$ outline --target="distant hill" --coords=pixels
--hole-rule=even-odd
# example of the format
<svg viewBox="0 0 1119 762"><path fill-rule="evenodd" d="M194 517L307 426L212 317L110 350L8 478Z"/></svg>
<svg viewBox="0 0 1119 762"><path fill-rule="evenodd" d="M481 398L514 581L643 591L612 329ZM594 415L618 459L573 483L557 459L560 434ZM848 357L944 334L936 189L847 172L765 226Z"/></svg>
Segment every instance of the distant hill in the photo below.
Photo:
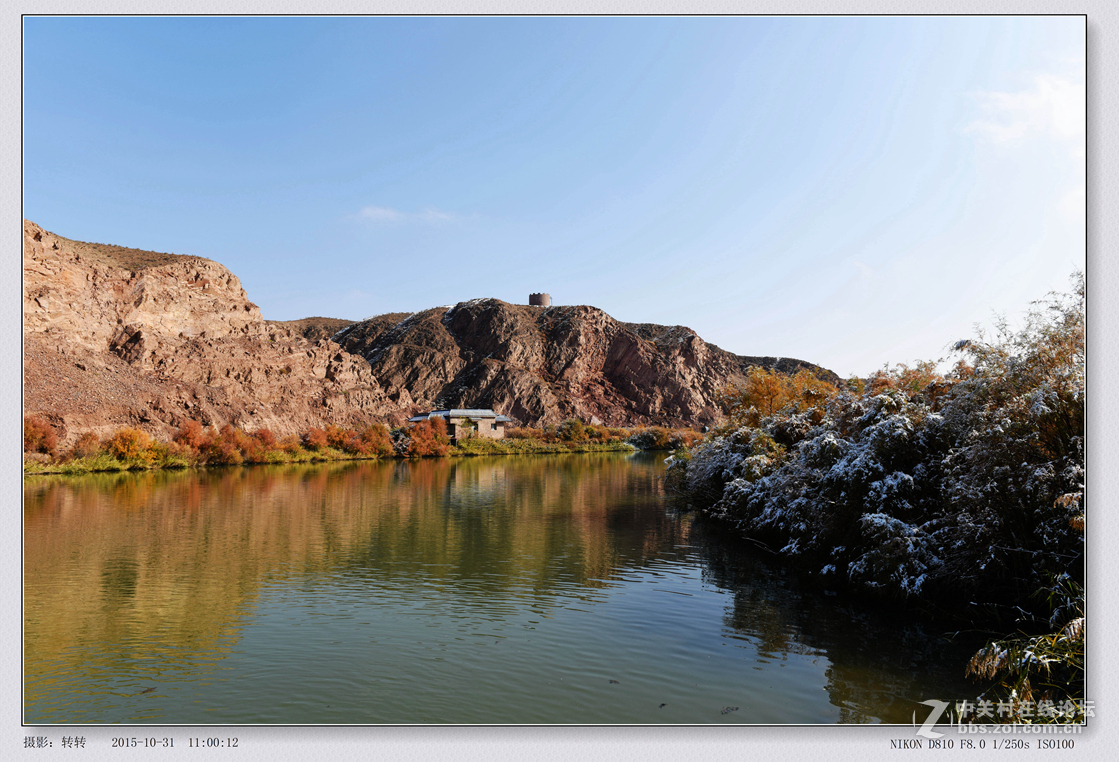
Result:
<svg viewBox="0 0 1119 762"><path fill-rule="evenodd" d="M448 308L439 307L408 315L381 315L344 328L334 338L345 350L363 356L390 397L405 394L418 408L473 407L493 408L525 423L558 422L570 417L620 426L654 424L680 426L713 424L722 416L715 397L723 386L743 381L746 368L755 365L791 373L806 367L824 379L839 382L834 373L797 359L738 356L706 342L688 327L618 322L601 310L590 306L535 307L511 304L495 299L477 299Z"/></svg>
<svg viewBox="0 0 1119 762"><path fill-rule="evenodd" d="M102 433L134 425L166 439L187 418L218 427L228 422L250 431L267 427L280 436L334 423L350 426L378 420L398 424L419 410L447 407L491 407L528 425L556 422L572 417L619 426L654 424L703 426L721 419L715 395L723 386L740 381L751 364L791 373L806 367L826 379L839 380L831 372L797 359L738 356L706 342L686 327L618 322L595 306L529 307L485 298L413 313L390 313L358 322L321 316L292 321L265 321L231 272L209 259L67 240L24 221L24 412L47 418L67 443L86 430Z"/></svg>

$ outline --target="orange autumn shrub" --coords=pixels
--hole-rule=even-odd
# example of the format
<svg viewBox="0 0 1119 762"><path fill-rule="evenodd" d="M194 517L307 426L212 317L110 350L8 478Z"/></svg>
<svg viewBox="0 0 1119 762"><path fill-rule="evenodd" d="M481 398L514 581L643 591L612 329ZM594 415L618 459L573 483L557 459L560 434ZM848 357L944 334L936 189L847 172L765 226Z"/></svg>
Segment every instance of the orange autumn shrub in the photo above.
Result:
<svg viewBox="0 0 1119 762"><path fill-rule="evenodd" d="M279 449L279 444L274 434L270 430L265 428L255 432L251 435L258 441L261 448L266 451L274 451Z"/></svg>
<svg viewBox="0 0 1119 762"><path fill-rule="evenodd" d="M357 434L350 444L353 453L365 456L373 456L384 457L391 456L394 450L390 433L387 427L383 424L374 424L367 427Z"/></svg>
<svg viewBox="0 0 1119 762"><path fill-rule="evenodd" d="M393 454L392 440L388 428L383 424L373 424L360 430L344 428L332 424L327 426L324 432L328 446L350 454L366 457L385 456Z"/></svg>
<svg viewBox="0 0 1119 762"><path fill-rule="evenodd" d="M278 441L278 449L290 455L294 455L302 450L301 438L294 435L289 435Z"/></svg>
<svg viewBox="0 0 1119 762"><path fill-rule="evenodd" d="M94 432L84 432L79 438L69 452L69 459L88 458L96 456L101 450L101 443L99 438Z"/></svg>
<svg viewBox="0 0 1119 762"><path fill-rule="evenodd" d="M151 438L146 432L131 428L126 428L118 431L106 442L105 449L108 453L119 460L134 460L142 458L146 453L151 444Z"/></svg>
<svg viewBox="0 0 1119 762"><path fill-rule="evenodd" d="M544 433L542 429L527 427L511 427L505 429L505 438L510 439L528 439L539 440L543 439Z"/></svg>
<svg viewBox="0 0 1119 762"><path fill-rule="evenodd" d="M212 440L210 434L206 432L200 423L196 421L187 419L181 424L178 431L174 437L174 441L190 447L194 451L199 452L208 448Z"/></svg>
<svg viewBox="0 0 1119 762"><path fill-rule="evenodd" d="M408 457L443 456L447 454L450 446L450 442L446 432L446 423L444 419L439 417L418 422L409 430L410 442L407 449Z"/></svg>
<svg viewBox="0 0 1119 762"><path fill-rule="evenodd" d="M324 430L317 428L312 428L303 434L301 438L303 446L309 450L316 451L320 451L324 449L329 445L327 434Z"/></svg>
<svg viewBox="0 0 1119 762"><path fill-rule="evenodd" d="M58 442L56 434L50 424L36 416L29 416L24 418L24 452L38 452L48 454L54 454Z"/></svg>
<svg viewBox="0 0 1119 762"><path fill-rule="evenodd" d="M326 437L327 445L336 449L345 451L349 451L349 443L352 438L356 437L357 433L352 430L343 428L333 424L328 424L324 432Z"/></svg>

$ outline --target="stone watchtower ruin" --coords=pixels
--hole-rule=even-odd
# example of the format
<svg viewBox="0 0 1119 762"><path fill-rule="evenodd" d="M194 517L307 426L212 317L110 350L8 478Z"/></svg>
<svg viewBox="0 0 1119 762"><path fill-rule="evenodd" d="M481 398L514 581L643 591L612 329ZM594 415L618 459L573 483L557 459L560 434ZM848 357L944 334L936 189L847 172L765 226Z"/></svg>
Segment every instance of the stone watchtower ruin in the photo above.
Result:
<svg viewBox="0 0 1119 762"><path fill-rule="evenodd" d="M529 305L532 306L551 307L551 295L547 293L531 293L529 299Z"/></svg>

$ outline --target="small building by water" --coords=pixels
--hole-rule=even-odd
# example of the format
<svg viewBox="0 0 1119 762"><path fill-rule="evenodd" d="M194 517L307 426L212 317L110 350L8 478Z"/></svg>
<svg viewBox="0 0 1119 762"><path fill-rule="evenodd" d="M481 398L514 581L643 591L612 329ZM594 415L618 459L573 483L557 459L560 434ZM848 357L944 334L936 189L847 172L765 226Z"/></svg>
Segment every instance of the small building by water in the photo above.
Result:
<svg viewBox="0 0 1119 762"><path fill-rule="evenodd" d="M503 439L505 435L505 425L513 420L490 409L451 409L431 411L411 417L408 423L415 423L437 417L443 418L447 424L447 433L452 442L468 438L480 438Z"/></svg>

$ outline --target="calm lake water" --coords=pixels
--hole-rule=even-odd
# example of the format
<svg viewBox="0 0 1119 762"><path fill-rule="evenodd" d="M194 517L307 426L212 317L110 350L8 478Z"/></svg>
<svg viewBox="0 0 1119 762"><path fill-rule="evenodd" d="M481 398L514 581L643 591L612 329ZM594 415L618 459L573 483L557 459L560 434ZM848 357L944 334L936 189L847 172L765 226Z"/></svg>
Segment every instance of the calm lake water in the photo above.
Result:
<svg viewBox="0 0 1119 762"><path fill-rule="evenodd" d="M216 469L209 471L29 478L25 479L24 718L26 723L289 724L380 723L909 723L919 701L977 695L961 671L976 643L948 643L935 625L921 624L799 584L760 552L674 510L660 487L663 454L612 453Z"/></svg>

